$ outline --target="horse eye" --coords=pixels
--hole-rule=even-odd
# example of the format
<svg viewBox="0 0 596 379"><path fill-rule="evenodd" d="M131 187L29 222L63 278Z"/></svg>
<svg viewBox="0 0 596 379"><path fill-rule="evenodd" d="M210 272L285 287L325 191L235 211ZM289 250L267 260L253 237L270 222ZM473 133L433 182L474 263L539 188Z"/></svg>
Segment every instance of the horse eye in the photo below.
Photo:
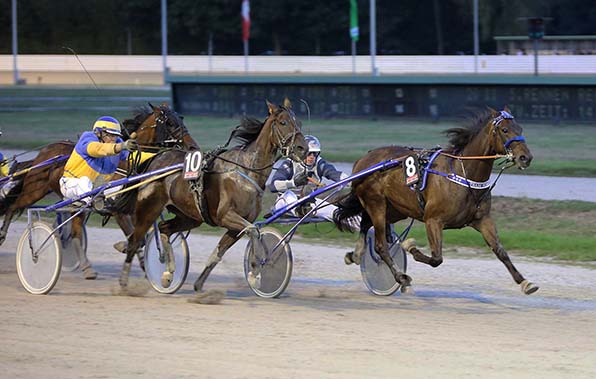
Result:
<svg viewBox="0 0 596 379"><path fill-rule="evenodd" d="M286 121L280 121L280 124L285 126L287 124Z"/></svg>
<svg viewBox="0 0 596 379"><path fill-rule="evenodd" d="M509 130L505 127L503 127L502 130L503 133L507 133L508 131Z"/></svg>

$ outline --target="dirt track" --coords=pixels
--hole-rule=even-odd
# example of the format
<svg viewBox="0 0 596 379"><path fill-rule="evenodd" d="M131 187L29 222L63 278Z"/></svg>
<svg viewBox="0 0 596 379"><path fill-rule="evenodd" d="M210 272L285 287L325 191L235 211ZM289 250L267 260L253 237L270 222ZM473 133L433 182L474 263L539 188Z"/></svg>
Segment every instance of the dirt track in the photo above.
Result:
<svg viewBox="0 0 596 379"><path fill-rule="evenodd" d="M596 270L513 258L521 272L542 288L530 297L522 295L501 263L489 254L448 252L443 265L435 270L410 261L409 272L413 278L415 296L376 297L369 294L361 281L358 268L343 265L343 249L293 243L295 261L294 276L284 297L274 300L259 299L251 293L243 279L242 258L245 241L228 253L207 282L206 289L221 289L228 292L221 305L201 305L189 302L194 296L192 285L216 241L215 237L192 234L190 242L192 255L191 270L187 284L175 295L160 295L150 290L144 297L113 296L123 256L112 251L111 244L120 238L120 232L112 229L90 229L90 256L101 276L97 281L84 281L79 273L63 273L52 293L46 296L29 295L20 285L15 270L14 250L24 223L11 225L8 239L0 249L0 367L2 377L51 378L117 377L122 378L158 377L165 378L316 378L475 377L592 378L596 376ZM137 283L145 284L139 270L133 273Z"/></svg>

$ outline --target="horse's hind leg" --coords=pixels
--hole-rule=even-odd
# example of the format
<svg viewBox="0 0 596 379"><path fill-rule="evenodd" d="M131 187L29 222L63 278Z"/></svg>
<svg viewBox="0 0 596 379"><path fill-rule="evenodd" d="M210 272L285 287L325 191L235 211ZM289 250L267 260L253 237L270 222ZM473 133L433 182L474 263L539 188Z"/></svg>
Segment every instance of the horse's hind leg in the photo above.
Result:
<svg viewBox="0 0 596 379"><path fill-rule="evenodd" d="M177 216L175 218L165 221L160 222L158 227L160 234L160 239L166 254L166 271L162 272L161 283L164 288L168 288L171 284L175 270L175 261L173 249L169 241L170 236L175 233L186 230L189 230L199 226L201 222L188 217L176 211Z"/></svg>
<svg viewBox="0 0 596 379"><path fill-rule="evenodd" d="M10 225L12 219L16 211L11 208L13 207L9 207L5 214L4 221L1 228L0 229L0 245L2 245L6 239L8 229Z"/></svg>
<svg viewBox="0 0 596 379"><path fill-rule="evenodd" d="M221 260L226 251L240 238L237 231L232 231L228 230L222 237L218 243L218 244L210 256L204 269L194 284L194 289L198 292L202 290L203 285L210 273Z"/></svg>
<svg viewBox="0 0 596 379"><path fill-rule="evenodd" d="M415 260L429 265L433 267L437 267L443 262L442 253L442 236L443 224L436 220L433 219L425 221L426 232L430 247L432 256L428 256L421 252L415 245L415 241L411 238L406 240L402 243L402 247L412 255Z"/></svg>
<svg viewBox="0 0 596 379"><path fill-rule="evenodd" d="M387 226L385 202L384 201L372 201L371 204L382 204L381 206L377 206L376 209L372 209L366 208L366 212L370 215L375 231L375 250L387 265L392 273L395 279L401 286L402 293L409 293L411 290L411 277L400 271L389 253L388 248L386 229Z"/></svg>
<svg viewBox="0 0 596 379"><path fill-rule="evenodd" d="M73 247L79 258L80 263L80 267L83 272L83 275L86 280L92 280L96 279L98 274L93 268L90 261L88 260L86 252L82 245L82 240L85 217L85 214L80 214L72 220L72 226L71 233L72 243Z"/></svg>
<svg viewBox="0 0 596 379"><path fill-rule="evenodd" d="M540 287L525 279L524 278L515 267L511 261L506 251L500 243L495 224L490 216L486 216L470 225L481 233L484 239L487 244L498 258L507 268L516 283L520 285L522 292L529 295L537 291Z"/></svg>
<svg viewBox="0 0 596 379"><path fill-rule="evenodd" d="M346 253L344 260L345 264L348 265L354 263L358 265L360 264L362 255L364 254L366 247L366 236L368 231L372 225L372 222L367 212L363 210L361 218L359 237L356 244L355 251Z"/></svg>

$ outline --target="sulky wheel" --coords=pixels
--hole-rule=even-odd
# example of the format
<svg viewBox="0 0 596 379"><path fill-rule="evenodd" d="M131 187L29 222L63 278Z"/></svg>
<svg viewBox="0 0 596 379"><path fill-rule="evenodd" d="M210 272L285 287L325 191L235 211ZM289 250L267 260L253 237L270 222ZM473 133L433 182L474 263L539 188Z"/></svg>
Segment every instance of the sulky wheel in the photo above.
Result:
<svg viewBox="0 0 596 379"><path fill-rule="evenodd" d="M59 238L53 232L53 228L43 222L38 221L32 223L31 227L26 229L23 233L18 243L17 249L16 260L17 271L20 282L27 291L33 294L46 294L50 292L57 282L61 271L61 255Z"/></svg>
<svg viewBox="0 0 596 379"><path fill-rule="evenodd" d="M254 241L252 238L248 243L245 251L244 262L245 277L252 291L257 295L264 298L274 298L280 296L284 291L288 285L292 274L293 264L293 259L291 249L288 243L283 242L273 251L278 242L282 240L283 236L275 229L265 227L260 232L260 240Z"/></svg>
<svg viewBox="0 0 596 379"><path fill-rule="evenodd" d="M151 229L147 234L144 250L145 272L147 278L151 285L157 292L165 294L172 294L178 291L184 283L188 274L190 261L188 245L186 239L185 234L181 232L174 234L170 237L170 243L173 250L175 269L172 281L168 287L164 287L161 280L163 272L166 270L166 262L165 251L161 245L162 243L159 237L154 231L156 229Z"/></svg>
<svg viewBox="0 0 596 379"><path fill-rule="evenodd" d="M374 246L375 234L372 226L367 233L365 250L360 265L361 273L364 283L373 294L381 296L388 296L393 294L400 288L389 268L375 251ZM392 229L392 237L393 241L389 244L389 252L392 258L402 272L406 273L407 263L406 254L397 236Z"/></svg>

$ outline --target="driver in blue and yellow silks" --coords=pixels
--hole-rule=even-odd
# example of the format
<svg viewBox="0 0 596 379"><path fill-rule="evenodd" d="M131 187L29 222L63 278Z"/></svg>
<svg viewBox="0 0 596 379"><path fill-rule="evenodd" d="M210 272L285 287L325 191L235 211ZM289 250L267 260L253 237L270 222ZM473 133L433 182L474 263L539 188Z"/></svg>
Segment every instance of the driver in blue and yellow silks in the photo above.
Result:
<svg viewBox="0 0 596 379"><path fill-rule="evenodd" d="M92 190L95 184L102 184L110 180L117 168L120 161L128 158L130 151L139 149L135 139L122 140L121 127L118 120L110 116L102 116L93 124L93 131L83 133L79 139L65 167L63 176L60 180L61 192L65 198L72 199ZM141 162L155 154L141 152ZM84 202L89 203L90 199L85 197Z"/></svg>
<svg viewBox="0 0 596 379"><path fill-rule="evenodd" d="M115 172L121 160L126 160L132 150L138 150L138 145L135 139L122 140L121 127L118 120L110 116L103 116L96 120L93 126L93 131L84 132L79 139L70 157L66 163L63 176L60 180L60 188L64 197L68 199L74 199L92 190L94 185L102 184L110 180ZM94 279L98 276L89 262L78 238L73 238L72 243L80 259L80 266L83 271L85 279ZM155 155L151 153L136 152L141 155L141 162ZM120 187L115 187L103 192L106 194L117 191ZM86 205L90 205L91 197L81 199Z"/></svg>
<svg viewBox="0 0 596 379"><path fill-rule="evenodd" d="M10 178L0 186L0 201L4 201L8 196L10 192L16 185L16 181L15 181ZM0 151L0 178L8 177L10 173L10 163L8 159L5 159L4 155ZM0 130L0 136L2 136L2 132Z"/></svg>

